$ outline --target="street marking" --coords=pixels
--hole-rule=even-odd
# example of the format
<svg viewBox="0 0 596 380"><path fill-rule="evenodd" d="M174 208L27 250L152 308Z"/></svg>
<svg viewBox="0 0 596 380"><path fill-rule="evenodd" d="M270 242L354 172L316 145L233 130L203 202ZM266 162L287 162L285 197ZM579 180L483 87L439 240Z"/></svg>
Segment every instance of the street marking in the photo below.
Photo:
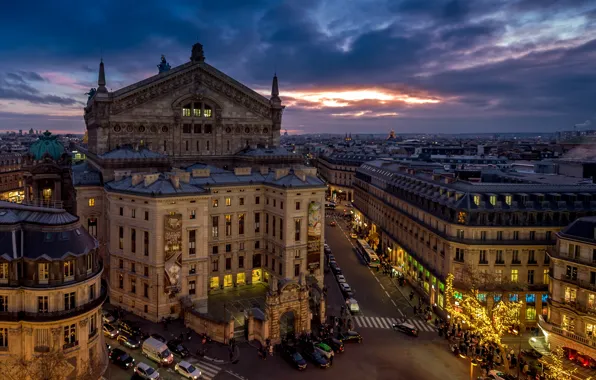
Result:
<svg viewBox="0 0 596 380"><path fill-rule="evenodd" d="M380 283L381 288L384 290L385 290L385 287Z"/></svg>
<svg viewBox="0 0 596 380"><path fill-rule="evenodd" d="M376 276L375 278L378 283L380 283L380 281ZM381 286L382 286L382 285L381 284Z"/></svg>
<svg viewBox="0 0 596 380"><path fill-rule="evenodd" d="M398 309L399 313L403 316L401 317L405 317L405 314L401 311L403 310Z"/></svg>
<svg viewBox="0 0 596 380"><path fill-rule="evenodd" d="M397 305L393 299L391 299L391 301L396 308L397 306Z"/></svg>
<svg viewBox="0 0 596 380"><path fill-rule="evenodd" d="M387 319L385 318L381 318L381 323L383 326L383 327L387 328L391 328L391 324L387 322L388 317Z"/></svg>
<svg viewBox="0 0 596 380"><path fill-rule="evenodd" d="M370 317L355 317L355 323L357 327L364 328L373 328L388 329L392 328L392 324L397 324L402 322L406 322L411 324L415 326L419 331L434 332L437 330L434 326L416 318L406 319L408 318Z"/></svg>
<svg viewBox="0 0 596 380"><path fill-rule="evenodd" d="M221 370L221 368L212 364L203 361L193 357L190 357L187 361L192 364L196 367L199 368L202 373L201 379L210 380L216 376Z"/></svg>
<svg viewBox="0 0 596 380"><path fill-rule="evenodd" d="M385 292L389 298L391 298L390 294L386 291Z"/></svg>
<svg viewBox="0 0 596 380"><path fill-rule="evenodd" d="M375 328L379 328L380 326L378 324L377 319L376 321L375 317L370 317L369 321Z"/></svg>

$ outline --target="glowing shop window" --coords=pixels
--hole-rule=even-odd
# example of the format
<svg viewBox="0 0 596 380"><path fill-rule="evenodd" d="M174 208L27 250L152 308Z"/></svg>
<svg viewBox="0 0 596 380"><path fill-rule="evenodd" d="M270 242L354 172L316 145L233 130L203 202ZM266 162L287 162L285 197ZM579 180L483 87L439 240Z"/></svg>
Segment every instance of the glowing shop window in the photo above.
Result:
<svg viewBox="0 0 596 380"><path fill-rule="evenodd" d="M93 198L89 198L88 202L88 206L90 207L94 207L95 205L95 199Z"/></svg>
<svg viewBox="0 0 596 380"><path fill-rule="evenodd" d="M218 289L219 287L219 277L211 277L210 282L210 289Z"/></svg>
<svg viewBox="0 0 596 380"><path fill-rule="evenodd" d="M47 188L42 190L42 195L44 200L47 201L51 200L52 196L52 190L51 188Z"/></svg>
<svg viewBox="0 0 596 380"><path fill-rule="evenodd" d="M246 282L246 277L245 273L238 273L237 276L237 284L240 285L244 285Z"/></svg>
<svg viewBox="0 0 596 380"><path fill-rule="evenodd" d="M232 275L230 274L224 276L224 287L229 287L233 286Z"/></svg>

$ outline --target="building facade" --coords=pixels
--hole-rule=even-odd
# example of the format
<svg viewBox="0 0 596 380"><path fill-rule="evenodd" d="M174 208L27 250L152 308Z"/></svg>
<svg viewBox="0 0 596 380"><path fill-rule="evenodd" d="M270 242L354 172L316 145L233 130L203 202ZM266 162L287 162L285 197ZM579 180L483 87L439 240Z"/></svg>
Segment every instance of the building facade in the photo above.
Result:
<svg viewBox="0 0 596 380"><path fill-rule="evenodd" d="M523 301L521 321L525 327L537 324L538 316L547 314L548 286L551 277L547 249L554 244L555 234L578 217L592 215L596 209L596 185L571 183L551 184L540 183L535 179L526 181L518 177L514 179L494 171L485 176L479 173L477 180L459 180L456 172L441 172L440 168L418 167L414 164L402 164L380 160L367 163L357 170L354 183L355 227L367 231L376 248L416 284L441 311L445 307L444 282L449 272L455 274L456 286L463 286L464 276L472 271L490 282L491 288L496 285L500 292L489 297L484 293L485 303L489 306L503 297Z"/></svg>
<svg viewBox="0 0 596 380"><path fill-rule="evenodd" d="M0 200L3 200L16 203L21 203L24 199L23 171L21 170L22 160L22 155L19 153L2 153L0 156Z"/></svg>
<svg viewBox="0 0 596 380"><path fill-rule="evenodd" d="M557 234L557 244L548 250L551 260L551 269L548 311L548 315L541 317L539 324L552 350L555 346L572 348L596 360L596 217L586 217L575 221Z"/></svg>
<svg viewBox="0 0 596 380"><path fill-rule="evenodd" d="M25 206L7 202L0 202L0 240L5 243L0 261L0 361L3 373L25 374L24 366L31 366L26 373L41 372L43 364L53 368L59 367L65 379L100 378L107 365L107 355L101 329L101 307L107 296L107 289L102 283L103 266L97 254L97 242L81 225L78 218L61 209ZM44 363L47 360L58 360L54 362ZM21 377L27 379L27 374Z"/></svg>
<svg viewBox="0 0 596 380"><path fill-rule="evenodd" d="M357 169L365 162L376 159L376 156L351 154L345 153L337 153L317 158L316 165L320 175L327 182L329 194L332 200L340 200L353 201L354 197L353 193L352 184L354 180L354 175Z"/></svg>

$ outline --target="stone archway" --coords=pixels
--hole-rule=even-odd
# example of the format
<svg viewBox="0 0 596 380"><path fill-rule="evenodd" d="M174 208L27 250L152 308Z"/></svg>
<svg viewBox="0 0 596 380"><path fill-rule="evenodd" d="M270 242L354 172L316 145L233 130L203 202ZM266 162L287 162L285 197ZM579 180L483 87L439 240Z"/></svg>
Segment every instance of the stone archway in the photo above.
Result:
<svg viewBox="0 0 596 380"><path fill-rule="evenodd" d="M281 339L285 339L288 336L294 336L296 332L296 320L295 315L293 311L288 311L281 315L279 323L280 329L280 335Z"/></svg>

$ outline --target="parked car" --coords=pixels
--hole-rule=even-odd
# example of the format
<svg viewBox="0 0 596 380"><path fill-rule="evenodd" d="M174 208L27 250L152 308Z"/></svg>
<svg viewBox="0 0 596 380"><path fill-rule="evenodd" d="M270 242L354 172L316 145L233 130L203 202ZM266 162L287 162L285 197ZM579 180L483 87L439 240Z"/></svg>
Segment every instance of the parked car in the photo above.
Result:
<svg viewBox="0 0 596 380"><path fill-rule="evenodd" d="M360 311L359 305L356 299L352 298L348 298L347 300L346 298L346 303L347 307L351 314L358 314Z"/></svg>
<svg viewBox="0 0 596 380"><path fill-rule="evenodd" d="M282 357L288 362L295 368L299 370L303 370L307 368L307 364L305 360L302 356L296 349L294 346L288 345L286 344L282 346Z"/></svg>
<svg viewBox="0 0 596 380"><path fill-rule="evenodd" d="M331 221L329 224L329 226L334 227L338 224L334 221Z"/></svg>
<svg viewBox="0 0 596 380"><path fill-rule="evenodd" d="M418 331L415 326L409 323L403 323L393 324L392 327L395 331L399 331L411 336L416 337L418 336Z"/></svg>
<svg viewBox="0 0 596 380"><path fill-rule="evenodd" d="M338 339L330 337L322 341L326 344L332 348L335 353L340 353L344 352L344 345L342 341Z"/></svg>
<svg viewBox="0 0 596 380"><path fill-rule="evenodd" d="M185 378L193 380L197 380L197 379L201 378L201 371L196 367L189 363L185 361L181 361L175 365L175 371L181 375Z"/></svg>
<svg viewBox="0 0 596 380"><path fill-rule="evenodd" d="M351 298L353 297L354 293L352 289L349 284L344 282L339 284L342 292L346 297Z"/></svg>
<svg viewBox="0 0 596 380"><path fill-rule="evenodd" d="M329 254L328 256L328 260L329 262L334 261L335 261L335 256L333 254Z"/></svg>
<svg viewBox="0 0 596 380"><path fill-rule="evenodd" d="M117 342L126 347L133 349L139 348L141 344L140 339L133 335L123 332L122 332L118 335L117 340Z"/></svg>
<svg viewBox="0 0 596 380"><path fill-rule="evenodd" d="M143 333L140 327L134 322L126 320L121 320L119 323L119 327L121 331L121 332L125 332L131 335L143 336Z"/></svg>
<svg viewBox="0 0 596 380"><path fill-rule="evenodd" d="M167 347L171 350L170 351L182 357L183 358L185 358L190 355L190 353L188 349L183 345L181 340L177 339L173 339L175 340L171 340L167 343Z"/></svg>
<svg viewBox="0 0 596 380"><path fill-rule="evenodd" d="M346 279L344 275L342 274L340 274L336 276L337 281L340 283L346 283Z"/></svg>
<svg viewBox="0 0 596 380"><path fill-rule="evenodd" d="M332 348L328 345L326 343L320 342L315 342L314 344L314 348L322 354L325 358L329 360L333 355L334 357L334 352Z"/></svg>
<svg viewBox="0 0 596 380"><path fill-rule="evenodd" d="M358 239L358 235L356 233L352 232L351 234L350 232L350 238L354 239Z"/></svg>
<svg viewBox="0 0 596 380"><path fill-rule="evenodd" d="M166 343L167 341L164 337L159 334L155 333L153 334L150 335L150 336L157 340L163 342L161 343Z"/></svg>
<svg viewBox="0 0 596 380"><path fill-rule="evenodd" d="M328 360L324 357L316 350L312 344L305 346L302 351L302 355L307 359L317 366L321 368L328 368L330 364L329 364Z"/></svg>
<svg viewBox="0 0 596 380"><path fill-rule="evenodd" d="M343 334L338 334L337 338L341 340L342 342L347 343L355 342L358 343L362 343L363 340L361 335L356 331L351 330Z"/></svg>
<svg viewBox="0 0 596 380"><path fill-rule="evenodd" d="M342 270L341 269L337 264L332 264L334 265L330 265L330 267L332 271L335 275L342 274Z"/></svg>
<svg viewBox="0 0 596 380"><path fill-rule="evenodd" d="M116 321L116 317L113 314L106 310L102 310L102 319L104 323L113 323Z"/></svg>
<svg viewBox="0 0 596 380"><path fill-rule="evenodd" d="M109 352L109 358L112 363L124 369L126 369L134 367L135 359L133 358L127 353L120 349L116 348Z"/></svg>
<svg viewBox="0 0 596 380"><path fill-rule="evenodd" d="M104 336L111 338L116 338L118 335L120 331L115 327L112 325L108 323L104 323L103 326L103 330Z"/></svg>
<svg viewBox="0 0 596 380"><path fill-rule="evenodd" d="M160 378L160 375L158 371L152 367L142 362L140 362L135 368L134 370L135 374L139 376L140 378L150 380L155 380Z"/></svg>

